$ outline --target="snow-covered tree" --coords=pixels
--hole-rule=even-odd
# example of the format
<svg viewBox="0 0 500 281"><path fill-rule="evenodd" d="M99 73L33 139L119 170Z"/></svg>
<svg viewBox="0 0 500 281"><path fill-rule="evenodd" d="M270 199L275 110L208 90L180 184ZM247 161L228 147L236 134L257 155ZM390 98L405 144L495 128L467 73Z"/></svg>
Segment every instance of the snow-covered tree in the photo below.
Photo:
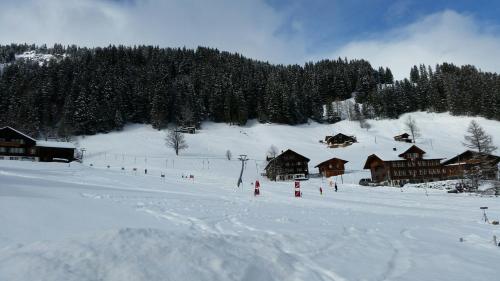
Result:
<svg viewBox="0 0 500 281"><path fill-rule="evenodd" d="M176 129L172 129L167 132L167 134L165 140L166 141L166 145L171 148L175 151L176 155L178 155L180 150L183 150L188 148L188 146L184 138L184 135Z"/></svg>
<svg viewBox="0 0 500 281"><path fill-rule="evenodd" d="M271 159L276 157L278 155L279 151L277 147L273 145L271 145L268 150L267 152L267 156Z"/></svg>
<svg viewBox="0 0 500 281"><path fill-rule="evenodd" d="M415 143L416 138L420 137L420 131L414 118L410 115L405 122L405 125L406 127L410 132L412 136L413 143Z"/></svg>
<svg viewBox="0 0 500 281"><path fill-rule="evenodd" d="M465 141L463 144L467 147L475 150L481 153L490 153L496 150L498 148L492 144L492 137L486 133L480 125L474 120L472 120L469 125L467 132L468 134L464 136Z"/></svg>

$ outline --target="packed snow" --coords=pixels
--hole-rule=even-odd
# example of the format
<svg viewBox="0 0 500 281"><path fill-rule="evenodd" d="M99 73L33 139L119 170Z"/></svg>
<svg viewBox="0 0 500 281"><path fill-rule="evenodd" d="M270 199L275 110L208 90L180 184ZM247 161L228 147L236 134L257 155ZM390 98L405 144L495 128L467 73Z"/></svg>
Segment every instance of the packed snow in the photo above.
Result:
<svg viewBox="0 0 500 281"><path fill-rule="evenodd" d="M494 236L500 237L500 226L486 223L479 207L488 206L486 212L489 222L500 219L499 197L464 194L450 194L438 189L375 187L362 187L355 183L369 173L361 169L367 156L375 152L385 158L396 157L408 144L394 142L391 137L404 131L401 120L372 121L372 130L360 129L357 123L345 121L332 125L309 124L294 126L252 123L244 127L205 123L197 134L185 136L190 147L178 156L164 145L164 133L143 125L130 125L120 132L78 138L77 145L86 149L83 163L44 163L1 160L0 168L0 280L280 280L499 280L500 270L495 261L500 260L500 248L493 243ZM315 178L301 182L303 198L293 198L293 182L270 182L261 176L265 154L271 144L282 150L291 148L311 159L310 170L318 163L334 156L348 160L349 173L335 180L340 190L336 193L325 179ZM414 113L424 136L416 143L433 156L451 157L463 151L461 142L470 118L453 117L446 114ZM336 132L356 135L359 142L347 148L329 149L317 141ZM241 163L236 159L226 160L224 154L229 148L234 156L245 154L249 155L241 188L235 188ZM498 144L500 133L498 122L479 119L480 123ZM253 183L257 179L261 184L261 196L253 196Z"/></svg>

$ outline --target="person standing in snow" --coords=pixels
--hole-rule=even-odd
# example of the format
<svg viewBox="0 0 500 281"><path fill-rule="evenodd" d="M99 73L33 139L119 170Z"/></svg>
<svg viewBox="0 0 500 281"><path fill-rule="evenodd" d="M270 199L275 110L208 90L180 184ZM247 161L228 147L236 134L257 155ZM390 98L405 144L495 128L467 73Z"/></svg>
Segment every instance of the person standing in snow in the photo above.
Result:
<svg viewBox="0 0 500 281"><path fill-rule="evenodd" d="M338 190L337 183L336 182L334 188L336 193Z"/></svg>

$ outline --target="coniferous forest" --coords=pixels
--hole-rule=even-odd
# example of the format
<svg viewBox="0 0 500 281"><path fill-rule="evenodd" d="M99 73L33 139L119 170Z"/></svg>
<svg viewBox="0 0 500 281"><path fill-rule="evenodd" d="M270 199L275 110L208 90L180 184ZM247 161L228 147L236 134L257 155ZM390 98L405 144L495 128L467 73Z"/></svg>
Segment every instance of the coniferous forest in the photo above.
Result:
<svg viewBox="0 0 500 281"><path fill-rule="evenodd" d="M353 118L397 118L400 114L419 110L437 112L449 112L456 115L471 115L500 120L500 78L497 74L482 72L471 65L459 67L446 63L433 68L422 65L409 70L409 79L395 81L389 68L374 69L366 60L326 60L302 65L276 65L246 58L240 55L202 47L196 49L162 48L150 46L90 48L56 45L52 47L14 44L0 47L0 126L13 126L36 136L66 136L104 132L121 129L125 123L147 123L162 129L172 122L184 126L195 126L206 120L242 125L250 119L257 119L261 122L293 124L305 123L310 119L320 122L334 122L340 119L329 110L332 103L354 97L357 103L353 109ZM16 55L32 49L41 54L51 54L52 59L47 62L32 60L16 59Z"/></svg>

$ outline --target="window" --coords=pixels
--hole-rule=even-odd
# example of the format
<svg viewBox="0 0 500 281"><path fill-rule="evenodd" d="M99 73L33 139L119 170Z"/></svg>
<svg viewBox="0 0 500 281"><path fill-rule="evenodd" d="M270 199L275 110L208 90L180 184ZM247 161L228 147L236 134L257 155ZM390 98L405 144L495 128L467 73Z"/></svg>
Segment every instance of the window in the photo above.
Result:
<svg viewBox="0 0 500 281"><path fill-rule="evenodd" d="M19 157L11 157L8 159L13 160L19 160Z"/></svg>
<svg viewBox="0 0 500 281"><path fill-rule="evenodd" d="M10 153L17 154L21 154L25 152L25 149L23 148L10 148L9 151Z"/></svg>
<svg viewBox="0 0 500 281"><path fill-rule="evenodd" d="M23 144L24 144L24 140L22 139L12 139L11 141L16 143Z"/></svg>
<svg viewBox="0 0 500 281"><path fill-rule="evenodd" d="M4 147L0 147L0 153L5 153L7 149Z"/></svg>

